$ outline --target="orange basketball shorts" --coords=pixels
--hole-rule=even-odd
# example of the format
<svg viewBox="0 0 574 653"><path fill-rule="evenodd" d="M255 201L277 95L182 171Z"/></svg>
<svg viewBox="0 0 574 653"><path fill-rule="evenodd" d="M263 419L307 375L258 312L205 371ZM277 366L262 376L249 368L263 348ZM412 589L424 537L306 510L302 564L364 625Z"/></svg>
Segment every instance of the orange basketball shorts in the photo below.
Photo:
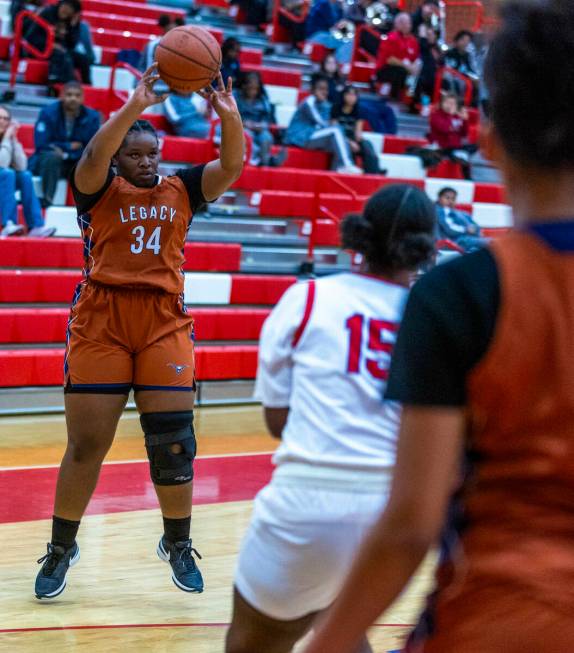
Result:
<svg viewBox="0 0 574 653"><path fill-rule="evenodd" d="M155 390L191 391L195 389L194 368L193 320L185 311L182 300L179 296L152 289L114 288L87 281L78 286L72 305L68 324L67 345L64 366L66 392L127 394L132 388L137 391Z"/></svg>

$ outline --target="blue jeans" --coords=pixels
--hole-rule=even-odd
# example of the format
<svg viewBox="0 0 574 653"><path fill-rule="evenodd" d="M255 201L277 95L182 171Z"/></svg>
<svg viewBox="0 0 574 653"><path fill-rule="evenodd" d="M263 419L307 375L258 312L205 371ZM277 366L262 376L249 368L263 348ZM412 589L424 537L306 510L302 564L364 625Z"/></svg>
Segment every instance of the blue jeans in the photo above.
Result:
<svg viewBox="0 0 574 653"><path fill-rule="evenodd" d="M265 166L269 165L270 157L270 151L274 141L273 136L267 128L257 132L245 128L245 132L251 136L253 145L251 165L255 165L259 164Z"/></svg>
<svg viewBox="0 0 574 653"><path fill-rule="evenodd" d="M17 204L15 196L16 190L20 190L25 219L29 229L43 226L43 221L40 204L35 192L33 182L33 178L31 172L25 171L18 172L10 168L0 169L0 213L3 227L9 222L17 223Z"/></svg>

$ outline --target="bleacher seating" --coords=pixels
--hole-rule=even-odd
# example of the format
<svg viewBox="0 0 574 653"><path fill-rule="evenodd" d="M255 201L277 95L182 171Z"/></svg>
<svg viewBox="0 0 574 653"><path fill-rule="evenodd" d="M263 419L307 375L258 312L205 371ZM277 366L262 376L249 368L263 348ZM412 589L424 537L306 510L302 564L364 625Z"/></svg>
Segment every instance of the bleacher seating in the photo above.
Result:
<svg viewBox="0 0 574 653"><path fill-rule="evenodd" d="M434 199L439 188L445 185L456 187L461 205L493 236L510 227L510 215L501 185L467 182L456 178L460 171L448 163L428 172L423 169L418 158L408 155L407 147L426 145L425 138L382 135L366 131L365 135L373 144L388 177L339 175L330 170L330 158L326 153L288 147L286 163L280 168L258 168L247 165L233 189L251 198L250 210L258 209L262 220L284 219L296 226L300 240L306 232L306 225L318 203L335 217L317 220L313 237L317 245L334 248L340 244L336 220L349 211L360 210L368 196L385 184L407 182L424 189ZM46 212L46 224L57 228L56 238L44 242L26 238L0 239L0 388L59 386L62 380L62 365L69 302L82 275L82 247L74 207L64 205L70 200L67 182L60 180L55 205ZM186 243L185 252L184 298L195 319L197 377L199 381L229 381L254 379L257 363L257 341L263 323L270 310L296 278L270 266L269 274L245 274L243 247L237 242ZM93 86L84 88L86 104L102 112L104 118L122 106L134 86L134 76L127 70L117 69L114 90L109 89L111 72L121 48L141 51L160 31L156 22L162 13L185 18L185 10L133 1L83 0L84 19L91 23L97 64L93 68ZM260 72L270 99L276 107L276 131L287 126L298 104L308 95L308 69L288 62L270 65L263 53L263 46L242 46L241 59L242 70ZM201 140L175 137L160 109L146 115L162 133L162 157L168 166L207 162L218 154L212 139ZM29 85L46 84L48 63L28 58L20 63L19 81ZM0 59L9 60L11 43L7 0L0 0ZM352 63L349 79L362 83L369 81L373 71L372 58L365 54ZM33 124L23 124L18 133L28 155L33 152ZM311 61L318 62L326 55L323 46L305 44L304 51ZM195 0L197 5L228 11L228 0ZM204 23L221 43L225 30Z"/></svg>

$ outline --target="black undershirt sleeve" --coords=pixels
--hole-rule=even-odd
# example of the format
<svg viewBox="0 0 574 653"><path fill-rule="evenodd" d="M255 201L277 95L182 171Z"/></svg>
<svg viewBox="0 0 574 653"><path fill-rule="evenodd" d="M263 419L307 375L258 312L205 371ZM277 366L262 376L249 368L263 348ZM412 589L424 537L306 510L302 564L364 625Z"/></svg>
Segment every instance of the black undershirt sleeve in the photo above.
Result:
<svg viewBox="0 0 574 653"><path fill-rule="evenodd" d="M466 402L466 377L488 350L495 328L500 298L499 280L495 261L490 251L485 249L438 266L418 281L411 291L393 355L390 376L385 397L409 405L462 407Z"/></svg>
<svg viewBox="0 0 574 653"><path fill-rule="evenodd" d="M76 188L75 177L76 166L74 166L70 172L69 179L75 203L79 214L85 213L91 210L105 193L111 184L115 176L114 170L110 167L108 171L108 175L101 189L95 193L91 194L86 194L82 193Z"/></svg>
<svg viewBox="0 0 574 653"><path fill-rule="evenodd" d="M205 166L204 164L187 169L181 169L176 172L176 176L182 180L188 193L192 213L196 213L201 207L207 203L202 191L202 177Z"/></svg>

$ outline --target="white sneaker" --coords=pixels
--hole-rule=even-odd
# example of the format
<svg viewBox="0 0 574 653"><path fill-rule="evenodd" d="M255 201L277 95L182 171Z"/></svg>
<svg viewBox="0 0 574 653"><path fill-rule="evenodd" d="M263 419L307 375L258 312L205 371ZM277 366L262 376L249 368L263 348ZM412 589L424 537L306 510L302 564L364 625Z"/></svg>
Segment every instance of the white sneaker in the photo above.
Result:
<svg viewBox="0 0 574 653"><path fill-rule="evenodd" d="M24 233L24 227L11 221L9 221L3 229L0 235L5 237L12 236L20 235Z"/></svg>
<svg viewBox="0 0 574 653"><path fill-rule="evenodd" d="M29 237L43 238L47 238L53 236L56 232L56 227L49 227L43 226L41 227L37 227L30 230L28 234Z"/></svg>
<svg viewBox="0 0 574 653"><path fill-rule="evenodd" d="M353 165L348 165L350 166L342 166L337 169L337 172L343 174L361 175L363 174L363 170L357 166Z"/></svg>

